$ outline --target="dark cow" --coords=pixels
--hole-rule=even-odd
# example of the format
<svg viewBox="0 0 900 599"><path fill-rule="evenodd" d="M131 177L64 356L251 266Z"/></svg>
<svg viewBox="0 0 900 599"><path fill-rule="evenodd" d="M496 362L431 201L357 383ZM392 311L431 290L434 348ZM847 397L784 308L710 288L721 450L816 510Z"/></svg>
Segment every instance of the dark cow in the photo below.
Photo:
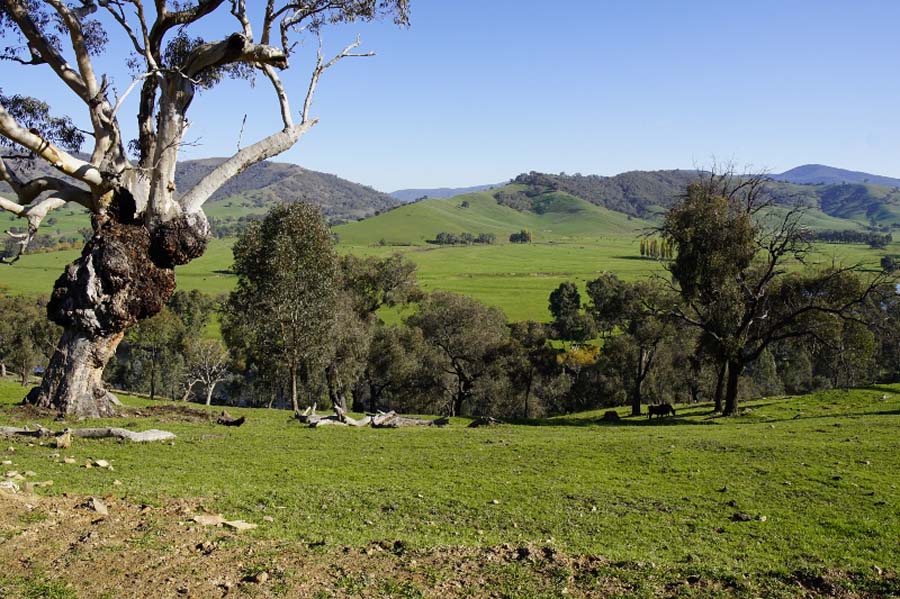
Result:
<svg viewBox="0 0 900 599"><path fill-rule="evenodd" d="M670 415L675 416L675 410L671 404L667 403L663 403L658 405L648 405L648 419L650 419L655 415L659 417Z"/></svg>

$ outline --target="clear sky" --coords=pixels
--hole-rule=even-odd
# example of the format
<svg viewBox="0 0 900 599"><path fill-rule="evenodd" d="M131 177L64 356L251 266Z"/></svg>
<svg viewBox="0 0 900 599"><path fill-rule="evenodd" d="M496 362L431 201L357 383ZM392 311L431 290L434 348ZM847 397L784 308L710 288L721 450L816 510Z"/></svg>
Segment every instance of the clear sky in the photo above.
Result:
<svg viewBox="0 0 900 599"><path fill-rule="evenodd" d="M324 76L312 111L322 122L294 148L276 159L335 174L386 191L407 187L461 186L500 182L527 170L610 175L634 169L692 168L709 164L713 157L779 172L804 163L818 163L900 177L900 3L895 0L684 1L526 0L413 0L412 26L405 30L388 23L358 24L325 31L326 50L335 50L359 34L376 57L342 62ZM187 137L200 143L185 150L184 157L222 156L234 151L243 114L249 113L244 144L279 126L277 107L265 80L252 89L244 82L231 82L198 97L191 109L192 127ZM4 64L0 66L0 83L6 92L47 93L49 80ZM308 78L308 65L299 56L286 78L298 110ZM115 56L103 63L122 90L130 80L119 65L127 49L114 39ZM67 91L61 89L50 98L53 107L69 108ZM232 23L225 10L220 23Z"/></svg>

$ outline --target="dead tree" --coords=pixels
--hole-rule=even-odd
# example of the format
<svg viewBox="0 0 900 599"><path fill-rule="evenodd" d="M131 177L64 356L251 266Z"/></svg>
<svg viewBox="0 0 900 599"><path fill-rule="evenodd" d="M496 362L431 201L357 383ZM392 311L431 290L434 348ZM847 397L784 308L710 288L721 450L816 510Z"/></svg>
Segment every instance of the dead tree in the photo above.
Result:
<svg viewBox="0 0 900 599"><path fill-rule="evenodd" d="M279 73L288 69L299 35L318 34L325 24L372 19L391 14L397 23L407 23L408 0L323 0L248 2L244 0L197 0L190 2L127 0L0 0L0 35L5 39L0 57L21 67L41 69L60 80L82 104L89 126L85 130L68 117L53 116L45 100L7 94L15 79L5 78L0 103L0 178L13 189L15 200L0 199L0 208L24 219L28 230L15 234L16 251L6 261L18 261L49 212L73 201L90 212L92 233L79 258L57 279L48 308L49 318L65 328L41 385L29 394L29 402L67 414L94 417L112 414L111 396L102 383L101 374L129 326L159 312L175 289L174 267L204 254L210 229L202 206L222 185L248 167L287 150L318 121L310 115L313 96L322 74L343 58L369 55L356 52L358 40L330 58L324 57L321 42L299 114L292 107ZM175 168L197 92L228 77L249 77L255 74L270 83L282 120L280 129L230 155L190 189L175 189ZM126 39L140 73L122 94L112 94L111 77L96 70L94 59L114 36ZM138 138L130 144L123 137L119 120L130 92L140 89L136 114ZM221 27L229 11L234 26L212 42L187 35L198 22ZM26 178L22 159L43 162L55 173ZM93 145L86 156L78 153L87 135ZM249 15L248 5L259 13Z"/></svg>

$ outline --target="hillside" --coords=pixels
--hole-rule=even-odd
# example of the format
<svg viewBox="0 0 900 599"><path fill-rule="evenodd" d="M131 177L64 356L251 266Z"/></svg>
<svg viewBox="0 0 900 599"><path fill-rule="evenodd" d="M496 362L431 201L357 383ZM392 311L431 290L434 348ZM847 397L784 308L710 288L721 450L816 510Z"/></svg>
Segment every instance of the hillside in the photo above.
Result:
<svg viewBox="0 0 900 599"><path fill-rule="evenodd" d="M847 183L870 184L891 187L900 186L900 179L877 175L864 172L847 170L819 164L808 164L799 166L779 174L772 175L773 179L799 184L836 184Z"/></svg>
<svg viewBox="0 0 900 599"><path fill-rule="evenodd" d="M513 180L514 186L512 193L505 188L496 191L495 195L503 204L526 209L534 196L553 191L561 191L581 198L593 204L629 215L652 220L657 218L680 197L687 185L697 177L697 172L681 170L663 171L633 171L610 177L591 175L557 175L532 172L520 175ZM769 191L775 203L786 206L801 205L808 207L808 224L815 228L847 229L873 225L890 227L900 225L900 189L876 184L854 184L842 183L823 185L798 184L774 179L769 185Z"/></svg>
<svg viewBox="0 0 900 599"><path fill-rule="evenodd" d="M595 205L563 192L548 192L541 195L542 213L518 210L498 203L492 192L478 192L447 199L430 199L398 207L375 217L334 228L342 242L351 245L365 245L378 244L383 240L386 245L425 245L440 232L461 233L493 233L501 243L506 241L511 233L524 229L532 230L538 241L607 236L633 236L652 223ZM520 191L520 186L508 186L500 189L509 193Z"/></svg>
<svg viewBox="0 0 900 599"><path fill-rule="evenodd" d="M207 206L207 213L214 218L233 218L247 214L267 212L272 203L304 201L319 205L330 221L354 220L367 217L401 203L388 195L366 186L351 182L331 174L308 170L294 164L265 161L253 166L229 181L213 195ZM189 189L224 159L218 158L180 162L175 178L178 189L184 191Z"/></svg>
<svg viewBox="0 0 900 599"><path fill-rule="evenodd" d="M302 427L283 410L227 407L247 424L226 431L214 422L221 408L120 397L130 411L102 425L170 430L179 437L172 443L123 443L80 438L62 455L25 437L5 439L0 454L10 470L32 472L30 493L1 493L0 597L311 597L480 598L508 597L823 598L868 599L898 597L900 559L897 472L900 467L900 386L890 386L748 402L743 416L712 419L709 404L677 405L677 417L662 419L630 418L622 408L620 425L603 424L601 411L478 429L465 428L471 420L452 418L449 426L385 430ZM0 380L0 417L5 424L59 429L67 425L17 407L24 391L15 382ZM198 514L218 514L258 525L255 531L243 533L191 521ZM107 518L85 507L90 497L102 498ZM101 457L115 469L78 467Z"/></svg>

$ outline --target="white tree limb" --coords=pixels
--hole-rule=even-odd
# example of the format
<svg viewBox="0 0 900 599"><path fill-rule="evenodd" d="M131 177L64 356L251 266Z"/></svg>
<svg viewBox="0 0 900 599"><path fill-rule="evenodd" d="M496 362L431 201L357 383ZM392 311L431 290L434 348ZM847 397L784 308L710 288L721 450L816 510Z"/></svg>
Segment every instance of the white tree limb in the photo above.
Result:
<svg viewBox="0 0 900 599"><path fill-rule="evenodd" d="M59 148L43 138L37 132L25 128L18 124L5 108L0 104L0 134L10 140L33 152L61 172L73 178L93 186L100 186L103 182L103 176L97 167L90 163L79 159Z"/></svg>
<svg viewBox="0 0 900 599"><path fill-rule="evenodd" d="M268 158L282 153L294 145L298 139L317 123L317 120L309 120L287 129L283 130L241 150L214 169L181 198L180 203L185 213L195 213L200 211L203 205L215 191L231 178L237 175L250 166Z"/></svg>

